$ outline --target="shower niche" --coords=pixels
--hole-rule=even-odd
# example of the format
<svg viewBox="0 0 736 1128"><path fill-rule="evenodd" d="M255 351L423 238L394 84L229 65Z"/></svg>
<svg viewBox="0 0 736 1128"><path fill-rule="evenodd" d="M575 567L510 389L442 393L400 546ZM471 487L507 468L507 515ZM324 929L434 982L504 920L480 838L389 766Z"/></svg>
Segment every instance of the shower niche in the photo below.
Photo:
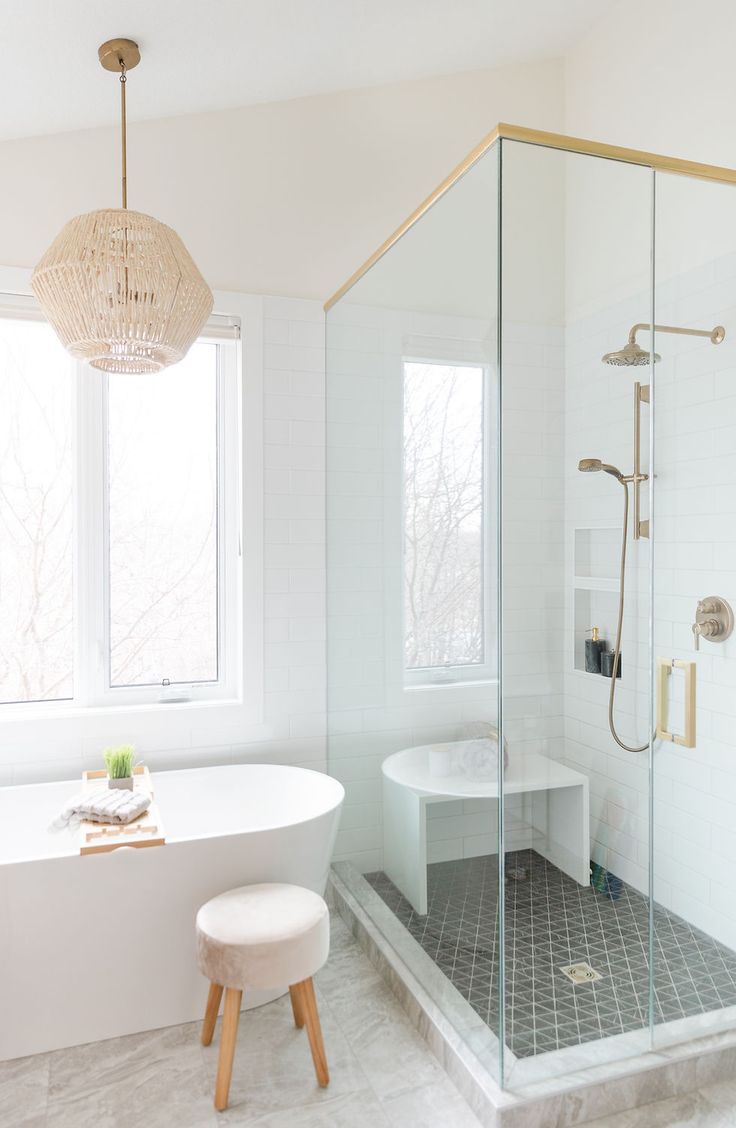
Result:
<svg viewBox="0 0 736 1128"><path fill-rule="evenodd" d="M598 630L600 640L605 641L608 649L612 648L615 639L618 604L618 578L616 574L621 545L621 526L577 528L573 529L573 554L574 570L572 580L573 668L576 672L600 678L601 674L587 673L585 657L585 643L594 628Z"/></svg>
<svg viewBox="0 0 736 1128"><path fill-rule="evenodd" d="M557 1077L581 1085L591 1064L615 1064L663 1046L731 1028L736 1013L736 871L729 832L736 823L735 641L694 647L693 616L704 591L736 592L736 402L733 375L736 335L736 172L500 125L334 296L326 306L327 767L347 788L336 852L336 872L430 997L499 1085L513 1092ZM384 870L384 760L407 749L422 749L438 796L421 825L427 862L427 913L416 912ZM697 749L655 737L659 660L697 664ZM571 879L558 826L574 826L555 780L574 779L587 796L591 883ZM585 633L595 626L612 649L617 635L624 505L629 503L620 681L585 672ZM573 987L560 969L582 963L596 974Z"/></svg>
<svg viewBox="0 0 736 1128"><path fill-rule="evenodd" d="M573 667L575 671L593 678L601 678L603 674L586 671L585 642L592 637L591 633L594 628L598 629L599 639L605 643L607 651L612 649L616 631L616 620L618 608L618 596L615 589L587 588L574 588L573 596L574 632L574 644ZM622 674L625 668L622 656L621 664Z"/></svg>
<svg viewBox="0 0 736 1128"><path fill-rule="evenodd" d="M620 526L574 528L574 582L577 587L588 587L593 591L599 583L599 590L608 590L607 584L617 585L618 579L617 575L621 541L621 530Z"/></svg>

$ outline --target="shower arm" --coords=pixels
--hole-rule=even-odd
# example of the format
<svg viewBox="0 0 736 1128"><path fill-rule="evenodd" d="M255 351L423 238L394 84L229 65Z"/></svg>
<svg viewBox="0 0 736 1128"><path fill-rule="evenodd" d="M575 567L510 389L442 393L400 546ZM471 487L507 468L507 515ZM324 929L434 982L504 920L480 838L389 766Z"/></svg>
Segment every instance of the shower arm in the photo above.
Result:
<svg viewBox="0 0 736 1128"><path fill-rule="evenodd" d="M636 344L636 334L640 331L650 331L709 338L713 344L720 344L725 337L725 330L723 326L717 325L711 330L700 330L683 327L646 323L636 323L629 331L628 344Z"/></svg>

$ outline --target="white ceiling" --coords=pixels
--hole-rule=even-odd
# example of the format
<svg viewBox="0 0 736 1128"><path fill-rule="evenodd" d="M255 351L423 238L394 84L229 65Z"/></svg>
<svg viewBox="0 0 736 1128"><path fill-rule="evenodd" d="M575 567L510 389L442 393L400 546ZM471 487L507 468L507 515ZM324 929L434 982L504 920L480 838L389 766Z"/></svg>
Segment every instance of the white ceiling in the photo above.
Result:
<svg viewBox="0 0 736 1128"><path fill-rule="evenodd" d="M138 40L144 57L128 86L130 118L142 119L232 107L558 56L617 0L267 0L2 0L0 7L0 139L98 126L116 121L117 113L116 81L97 64L96 50L104 39L121 36Z"/></svg>

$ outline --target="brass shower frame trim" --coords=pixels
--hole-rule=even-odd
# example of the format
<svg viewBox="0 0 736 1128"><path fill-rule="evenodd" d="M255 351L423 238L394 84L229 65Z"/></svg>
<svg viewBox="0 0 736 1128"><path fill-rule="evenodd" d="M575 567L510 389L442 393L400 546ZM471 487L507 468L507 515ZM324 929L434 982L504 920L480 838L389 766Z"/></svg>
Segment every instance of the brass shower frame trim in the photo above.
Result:
<svg viewBox="0 0 736 1128"><path fill-rule="evenodd" d="M503 123L499 123L466 157L394 232L350 277L323 305L326 312L350 290L463 175L500 140L510 140L585 155L595 156L662 171L724 183L736 184L736 169L715 166L540 130Z"/></svg>

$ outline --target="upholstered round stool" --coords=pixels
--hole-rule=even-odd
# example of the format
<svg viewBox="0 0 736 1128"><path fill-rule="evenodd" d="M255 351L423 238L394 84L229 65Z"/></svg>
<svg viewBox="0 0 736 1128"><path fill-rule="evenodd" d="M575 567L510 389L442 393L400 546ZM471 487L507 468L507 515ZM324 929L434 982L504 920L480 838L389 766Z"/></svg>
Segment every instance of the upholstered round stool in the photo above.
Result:
<svg viewBox="0 0 736 1128"><path fill-rule="evenodd" d="M241 887L219 895L202 906L197 915L196 930L199 967L211 982L202 1031L202 1044L209 1045L212 1040L222 996L225 990L222 1030L214 1104L219 1111L227 1108L243 991L289 986L294 1019L297 1027L306 1026L318 1084L323 1087L330 1083L312 977L326 962L329 952L329 915L324 899L306 888L285 884L260 884Z"/></svg>

